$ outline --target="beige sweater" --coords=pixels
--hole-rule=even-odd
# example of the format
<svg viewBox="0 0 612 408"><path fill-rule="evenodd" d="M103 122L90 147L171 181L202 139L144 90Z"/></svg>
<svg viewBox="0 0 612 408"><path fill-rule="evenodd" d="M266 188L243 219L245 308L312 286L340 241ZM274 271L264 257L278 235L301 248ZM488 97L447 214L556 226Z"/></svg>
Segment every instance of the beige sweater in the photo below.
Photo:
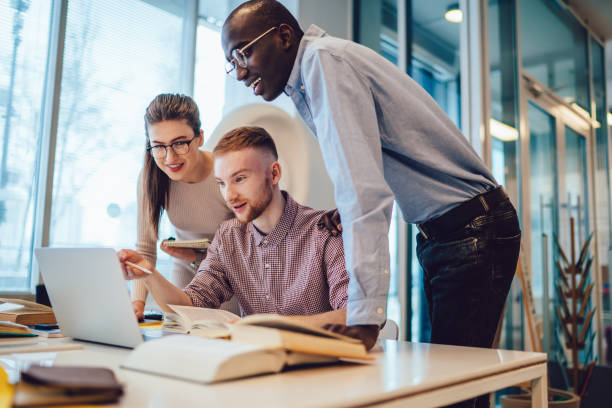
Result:
<svg viewBox="0 0 612 408"><path fill-rule="evenodd" d="M175 231L174 233L177 240L186 240L206 238L212 239L217 229L222 222L234 216L231 210L226 206L215 180L212 170L210 174L205 180L198 183L190 183L171 181L167 212L168 217ZM157 257L158 237L150 221L146 219L143 196L144 188L141 175L138 182L138 232L136 248L151 264L155 265ZM183 288L191 281L195 272L188 261L174 259L171 281L178 287ZM132 288L132 301L138 300L145 301L147 294L147 289L142 280L134 280ZM168 237L160 237L164 239Z"/></svg>

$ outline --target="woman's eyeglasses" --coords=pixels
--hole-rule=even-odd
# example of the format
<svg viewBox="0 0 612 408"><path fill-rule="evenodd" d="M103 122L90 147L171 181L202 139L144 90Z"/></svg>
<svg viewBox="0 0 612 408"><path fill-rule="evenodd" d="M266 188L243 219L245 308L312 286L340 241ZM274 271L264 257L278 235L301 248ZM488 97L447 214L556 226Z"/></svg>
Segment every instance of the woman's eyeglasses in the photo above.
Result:
<svg viewBox="0 0 612 408"><path fill-rule="evenodd" d="M152 156L158 159L166 158L167 153L167 148L172 148L173 152L177 155L184 155L189 151L190 143L196 138L200 136L198 135L189 140L178 141L174 142L169 145L161 145L163 144L149 146L146 149Z"/></svg>

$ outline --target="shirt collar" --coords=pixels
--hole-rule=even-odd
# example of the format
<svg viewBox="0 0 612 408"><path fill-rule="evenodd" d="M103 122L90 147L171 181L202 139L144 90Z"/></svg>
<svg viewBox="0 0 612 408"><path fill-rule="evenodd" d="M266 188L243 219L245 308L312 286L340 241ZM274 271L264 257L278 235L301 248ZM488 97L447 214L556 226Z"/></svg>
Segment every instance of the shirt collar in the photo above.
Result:
<svg viewBox="0 0 612 408"><path fill-rule="evenodd" d="M309 42L314 39L326 36L327 34L324 30L312 23L304 34L300 42L292 70L286 85L285 86L284 91L289 97L297 90L303 90L301 76L301 61L305 50Z"/></svg>
<svg viewBox="0 0 612 408"><path fill-rule="evenodd" d="M249 223L250 230L257 246L278 245L286 237L294 222L296 215L297 215L298 205L286 191L282 191L282 193L285 198L285 206L283 212L279 221L272 231L268 235L261 233L252 223Z"/></svg>

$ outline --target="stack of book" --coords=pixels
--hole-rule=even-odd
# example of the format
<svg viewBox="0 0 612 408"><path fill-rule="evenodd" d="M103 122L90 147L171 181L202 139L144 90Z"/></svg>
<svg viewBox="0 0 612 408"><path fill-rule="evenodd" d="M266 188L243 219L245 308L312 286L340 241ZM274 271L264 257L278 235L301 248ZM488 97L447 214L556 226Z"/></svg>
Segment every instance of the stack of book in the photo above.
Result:
<svg viewBox="0 0 612 408"><path fill-rule="evenodd" d="M24 325L47 324L52 324L57 323L51 307L28 301L19 299L0 298L0 321L8 321L18 323Z"/></svg>
<svg viewBox="0 0 612 408"><path fill-rule="evenodd" d="M0 321L0 338L4 338L11 337L9 338L20 337L32 337L37 335L31 332L28 327L17 323L6 321Z"/></svg>

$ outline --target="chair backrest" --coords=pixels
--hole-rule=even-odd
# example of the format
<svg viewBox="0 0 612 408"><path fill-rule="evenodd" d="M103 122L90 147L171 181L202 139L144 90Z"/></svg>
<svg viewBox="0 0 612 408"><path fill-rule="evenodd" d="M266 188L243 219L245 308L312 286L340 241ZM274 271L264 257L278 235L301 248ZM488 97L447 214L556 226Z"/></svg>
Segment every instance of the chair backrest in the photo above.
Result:
<svg viewBox="0 0 612 408"><path fill-rule="evenodd" d="M388 318L383 328L380 332L379 335L379 339L381 339L398 340L399 334L399 328L396 322Z"/></svg>

